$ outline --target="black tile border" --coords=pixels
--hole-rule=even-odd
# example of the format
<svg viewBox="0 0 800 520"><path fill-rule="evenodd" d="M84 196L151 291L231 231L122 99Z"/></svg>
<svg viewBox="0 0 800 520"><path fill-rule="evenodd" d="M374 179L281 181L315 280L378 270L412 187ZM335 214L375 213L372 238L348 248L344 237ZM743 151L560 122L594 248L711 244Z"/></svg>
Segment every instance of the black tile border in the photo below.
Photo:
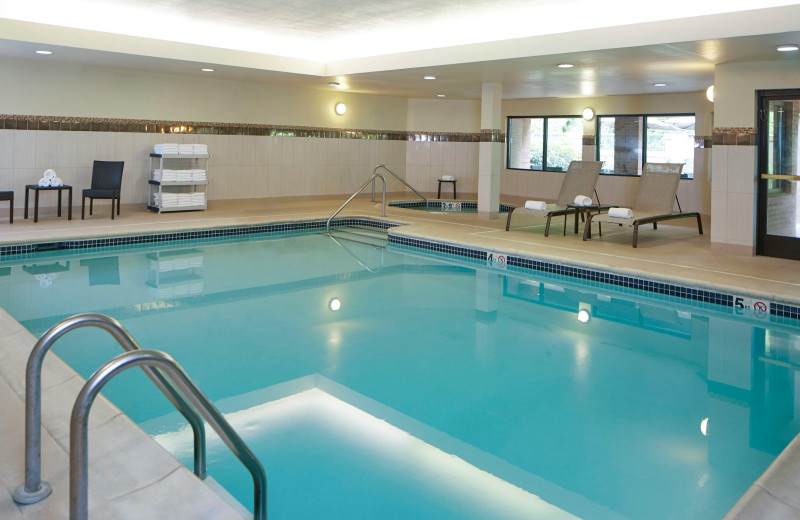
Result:
<svg viewBox="0 0 800 520"><path fill-rule="evenodd" d="M295 222L194 230L138 235L60 241L44 243L0 246L0 260L13 256L32 254L51 251L78 250L104 248L185 240L207 239L226 237L244 236L258 234L271 234L275 235L288 234L313 230L324 230L326 226L326 219ZM330 223L332 228L345 226L358 226L381 229L387 229L401 224L391 222L375 220L364 217L349 217L334 220Z"/></svg>
<svg viewBox="0 0 800 520"><path fill-rule="evenodd" d="M706 304L715 304L733 308L734 304L734 294L713 291L607 272L564 265L511 255L506 255L506 264L511 271L541 272L570 277L592 282L613 285L625 288L644 291L667 297L681 298ZM473 259L487 261L489 251L389 234L389 243L431 252L455 255ZM800 319L800 307L781 303L769 302L769 314L778 318Z"/></svg>
<svg viewBox="0 0 800 520"><path fill-rule="evenodd" d="M430 208L434 208L439 209L446 204L459 203L462 209L473 209L477 211L478 203L474 201L444 200L428 200L427 202L423 201L400 201L388 202L388 206L402 208L420 210ZM499 213L507 213L516 207L507 204L499 203ZM460 211L443 211L446 212L457 213Z"/></svg>
<svg viewBox="0 0 800 520"><path fill-rule="evenodd" d="M72 251L198 239L214 239L261 234L276 235L285 235L325 229L327 219L315 220L171 232L150 234L0 246L0 259L17 259L42 252L67 250ZM569 277L600 284L608 284L629 289L648 292L668 298L680 298L697 302L733 307L735 295L630 276L543 261L512 255L506 255L506 265L511 271L540 272ZM474 262L486 262L489 254L487 250L433 241L388 234L388 243L433 253L453 255L469 259ZM331 227L359 226L385 230L402 224L395 222L376 220L366 217L347 217L331 221ZM783 303L769 302L769 315L790 320L800 320L800 307ZM426 204L420 201L407 204Z"/></svg>

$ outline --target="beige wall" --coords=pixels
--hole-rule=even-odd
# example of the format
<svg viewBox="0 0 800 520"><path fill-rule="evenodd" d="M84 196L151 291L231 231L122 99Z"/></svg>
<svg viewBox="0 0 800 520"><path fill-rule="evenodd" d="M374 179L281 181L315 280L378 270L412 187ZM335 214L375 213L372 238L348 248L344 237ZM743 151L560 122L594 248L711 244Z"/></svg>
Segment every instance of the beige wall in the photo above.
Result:
<svg viewBox="0 0 800 520"><path fill-rule="evenodd" d="M331 89L294 88L268 84L226 80L194 76L96 67L47 61L0 58L3 79L0 83L0 114L13 114L119 118L267 124L361 129L406 130L408 100L394 97L354 94ZM337 101L344 101L349 108L344 116L337 116L332 109Z"/></svg>
<svg viewBox="0 0 800 520"><path fill-rule="evenodd" d="M711 135L711 114L714 109L713 104L707 101L704 92L686 93L575 98L507 100L503 102L502 112L505 124L507 116L572 115L579 116L586 107L592 108L597 115L664 113L695 113L697 120L697 135ZM540 200L555 200L564 174L553 172L533 172L503 169L500 193L504 196L514 196ZM684 211L698 211L704 214L711 214L711 198L707 172L708 150L697 147L695 151L695 170L694 179L681 181L678 194ZM609 176L601 176L597 188L601 202L625 206L632 204L639 178ZM595 120L584 123L584 135L596 135ZM588 152L593 155L592 146Z"/></svg>
<svg viewBox="0 0 800 520"><path fill-rule="evenodd" d="M800 66L795 56L781 61L741 63L736 63L717 65L715 69L715 127L756 127L756 90L765 89L771 89L796 88L800 87Z"/></svg>
<svg viewBox="0 0 800 520"><path fill-rule="evenodd" d="M442 132L465 132L472 133L480 131L481 102L477 100L408 99L408 109L407 130Z"/></svg>

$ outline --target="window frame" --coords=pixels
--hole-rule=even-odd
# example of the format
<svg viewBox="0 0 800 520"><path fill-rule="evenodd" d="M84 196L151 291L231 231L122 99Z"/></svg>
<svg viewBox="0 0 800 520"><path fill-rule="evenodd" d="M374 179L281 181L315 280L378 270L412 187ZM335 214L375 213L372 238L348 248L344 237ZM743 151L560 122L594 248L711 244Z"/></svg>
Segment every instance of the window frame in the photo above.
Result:
<svg viewBox="0 0 800 520"><path fill-rule="evenodd" d="M596 115L595 120L595 160L600 161L600 142L601 118L634 117L642 117L642 123L641 136L642 140L642 165L647 164L647 117L678 116L691 116L695 118L695 138L697 134L696 130L697 126L697 117L696 113L689 112L681 113L649 113L627 114L606 114ZM609 173L601 172L600 175L627 177L641 177L642 173L634 174L620 174L612 172ZM681 180L694 180L694 171L690 177L688 173L681 173Z"/></svg>
<svg viewBox="0 0 800 520"><path fill-rule="evenodd" d="M506 149L506 156L505 167L510 170L536 172L564 172L564 169L547 168L548 124L548 119L578 119L582 125L584 121L581 115L530 115L526 116L507 116L506 135L511 136L511 123L513 119L539 119L543 120L543 148L542 163L543 167L541 169L531 168L522 168L512 167L510 164L511 155L510 150L511 141L507 138ZM582 126L581 138L585 137L585 132ZM581 141L581 153L583 143Z"/></svg>

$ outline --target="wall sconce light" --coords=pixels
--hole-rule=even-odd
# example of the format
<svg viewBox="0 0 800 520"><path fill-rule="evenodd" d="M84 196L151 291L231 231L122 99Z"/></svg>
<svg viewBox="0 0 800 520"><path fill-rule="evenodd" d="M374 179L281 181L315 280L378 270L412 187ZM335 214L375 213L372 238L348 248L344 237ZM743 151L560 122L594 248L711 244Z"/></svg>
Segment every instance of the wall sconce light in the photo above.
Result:
<svg viewBox="0 0 800 520"><path fill-rule="evenodd" d="M334 298L329 302L329 306L330 310L334 311L338 311L341 307L341 302L338 298Z"/></svg>
<svg viewBox="0 0 800 520"><path fill-rule="evenodd" d="M339 103L336 103L334 109L337 115L342 115L346 113L347 108L345 104L341 102L337 102Z"/></svg>
<svg viewBox="0 0 800 520"><path fill-rule="evenodd" d="M707 88L706 93L707 100L713 103L714 102L715 94L715 89L714 85L712 85Z"/></svg>
<svg viewBox="0 0 800 520"><path fill-rule="evenodd" d="M585 108L582 113L583 120L590 121L594 118L595 114L593 109L589 108Z"/></svg>

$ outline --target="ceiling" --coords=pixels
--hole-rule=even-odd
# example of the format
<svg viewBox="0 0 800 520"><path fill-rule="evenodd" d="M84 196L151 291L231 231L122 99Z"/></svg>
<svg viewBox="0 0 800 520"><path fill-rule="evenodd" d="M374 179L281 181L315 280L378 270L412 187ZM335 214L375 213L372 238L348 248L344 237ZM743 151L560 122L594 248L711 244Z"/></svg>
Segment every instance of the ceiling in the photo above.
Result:
<svg viewBox="0 0 800 520"><path fill-rule="evenodd" d="M346 4L316 0L239 0L235 3L215 0L0 0L0 56L172 73L312 88L329 88L328 81L338 81L345 91L418 98L444 94L450 99L480 99L483 82L502 83L504 99L610 95L699 91L713 83L714 67L719 63L785 60L788 66L800 67L798 53L777 53L776 44L800 42L800 3L781 0L759 0L760 9L746 10L752 2L740 0L670 0L668 9L642 7L643 3L626 0L538 0L509 2L505 0L407 0L399 3L382 0L352 0ZM44 48L54 51L52 56L37 56L33 51ZM573 63L573 69L559 69L558 63ZM423 80L424 73L436 75L436 81ZM200 72L201 67L215 68L213 73Z"/></svg>

